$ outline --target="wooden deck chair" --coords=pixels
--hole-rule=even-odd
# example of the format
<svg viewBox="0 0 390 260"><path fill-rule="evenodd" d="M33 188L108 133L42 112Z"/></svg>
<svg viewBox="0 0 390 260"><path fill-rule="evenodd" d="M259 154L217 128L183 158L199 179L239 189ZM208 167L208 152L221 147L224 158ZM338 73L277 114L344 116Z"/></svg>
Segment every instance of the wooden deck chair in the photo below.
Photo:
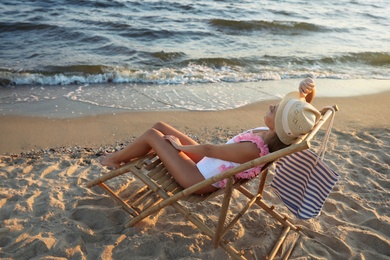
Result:
<svg viewBox="0 0 390 260"><path fill-rule="evenodd" d="M268 256L268 259L273 259L281 246L290 230L300 233L300 229L293 224L288 217L283 216L274 210L274 206L268 206L262 199L262 195L268 171L268 166L278 159L291 154L308 149L310 146L310 141L315 135L321 127L334 113L335 109L329 109L322 112L321 118L310 133L301 138L295 143L288 147L253 160L226 171L209 179L207 179L188 188L184 189L173 179L163 164L155 153L151 153L130 162L123 166L87 183L87 187L91 188L98 185L109 195L115 200L132 216L129 222L124 226L132 227L145 218L168 206L172 206L174 208L204 233L210 237L215 248L219 246L223 248L233 259L245 259L241 253L226 241L221 238L237 223L244 213L255 204L259 206L283 225L284 229L281 235ZM218 222L213 226L208 226L200 219L190 212L180 201L186 201L194 203L211 199L219 195L224 195ZM131 173L138 179L143 182L143 186L134 191L130 197L123 198L104 183L113 178L126 173ZM261 164L267 164L263 169L260 175L260 180L258 190L253 193L242 186L249 180L241 180L235 181L234 175L248 169L249 169ZM229 223L225 223L229 208L233 189L237 190L247 197L250 201L233 217ZM193 194L198 190L204 187L225 179L227 179L226 187L209 194L203 195ZM293 244L285 255L288 257L292 250Z"/></svg>

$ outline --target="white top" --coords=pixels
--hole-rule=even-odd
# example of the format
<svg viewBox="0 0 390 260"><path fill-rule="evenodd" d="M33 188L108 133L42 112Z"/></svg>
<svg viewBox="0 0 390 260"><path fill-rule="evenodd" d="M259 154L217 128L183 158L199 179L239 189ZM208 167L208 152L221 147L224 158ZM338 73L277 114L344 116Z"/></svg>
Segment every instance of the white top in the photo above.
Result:
<svg viewBox="0 0 390 260"><path fill-rule="evenodd" d="M218 159L216 158L204 157L204 158L200 160L197 164L197 166L199 170L205 179L211 178L212 177L226 170L234 167L239 165L239 163L232 162ZM267 127L259 127L257 128L251 129L244 132L242 133L247 133L253 131L267 131L270 129ZM227 144L234 143L233 139L239 135L237 135L231 139L227 142ZM212 184L214 185L213 186L219 187L220 186Z"/></svg>

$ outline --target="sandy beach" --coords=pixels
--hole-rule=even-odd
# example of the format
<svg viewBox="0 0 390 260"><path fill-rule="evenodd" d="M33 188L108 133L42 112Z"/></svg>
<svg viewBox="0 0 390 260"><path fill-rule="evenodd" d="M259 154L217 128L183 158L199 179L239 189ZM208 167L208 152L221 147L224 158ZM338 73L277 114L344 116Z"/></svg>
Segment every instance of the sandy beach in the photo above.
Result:
<svg viewBox="0 0 390 260"><path fill-rule="evenodd" d="M122 147L157 121L164 121L191 135L200 142L223 143L239 131L261 125L264 112L273 100L249 105L238 109L216 112L150 112L122 113L75 118L55 119L15 116L0 116L0 258L5 259L226 259L227 255L221 249L213 250L210 239L185 220L170 207L132 228L125 229L122 225L128 221L128 215L98 188L86 189L85 182L109 171L99 165L97 159L104 150L113 151ZM390 183L389 179L390 169L390 92L376 94L352 97L317 98L314 103L317 108L337 104L340 109L336 116L325 159L326 163L341 176L325 204L320 216L307 221L301 221L294 218L295 223L303 227L308 237L301 237L290 259L390 259ZM234 231L233 245L242 250L248 259L264 259L282 228L259 208L255 207L241 219ZM220 198L211 201L190 206L200 215L214 220L217 215L209 212L220 204ZM265 199L277 206L280 212L290 214L273 192L266 188ZM238 207L244 200L237 193L233 208ZM313 141L314 149L322 142L320 138ZM249 184L249 189L255 189L257 181ZM272 180L272 170L267 183ZM130 177L120 181L132 181Z"/></svg>

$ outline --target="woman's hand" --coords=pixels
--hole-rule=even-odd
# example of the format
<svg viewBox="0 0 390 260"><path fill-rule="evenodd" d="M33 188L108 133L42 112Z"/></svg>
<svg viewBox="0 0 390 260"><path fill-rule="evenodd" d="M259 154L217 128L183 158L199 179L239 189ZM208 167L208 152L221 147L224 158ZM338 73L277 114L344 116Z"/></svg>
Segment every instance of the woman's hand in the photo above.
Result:
<svg viewBox="0 0 390 260"><path fill-rule="evenodd" d="M301 97L304 97L308 103L312 103L311 102L314 98L316 94L315 84L313 79L309 78L305 78L307 79L301 81L299 85L299 90Z"/></svg>
<svg viewBox="0 0 390 260"><path fill-rule="evenodd" d="M165 135L164 138L171 143L174 148L180 151L181 150L183 146L178 138L172 135Z"/></svg>
<svg viewBox="0 0 390 260"><path fill-rule="evenodd" d="M301 81L299 85L299 91L302 97L304 97L312 92L315 87L315 85L314 80L310 78L306 78L306 79Z"/></svg>

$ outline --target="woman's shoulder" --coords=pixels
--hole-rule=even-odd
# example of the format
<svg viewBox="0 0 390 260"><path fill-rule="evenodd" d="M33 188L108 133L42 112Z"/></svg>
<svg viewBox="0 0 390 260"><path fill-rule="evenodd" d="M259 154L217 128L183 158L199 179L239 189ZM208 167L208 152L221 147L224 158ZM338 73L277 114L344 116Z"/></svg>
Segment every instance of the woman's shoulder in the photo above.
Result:
<svg viewBox="0 0 390 260"><path fill-rule="evenodd" d="M264 140L266 134L269 130L269 128L267 127L259 127L251 129L250 129L243 133L252 133L254 135L259 136Z"/></svg>
<svg viewBox="0 0 390 260"><path fill-rule="evenodd" d="M245 140L243 139L255 139L261 137L259 138L264 139L265 136L269 129L268 127L258 127L256 128L250 129L245 131L240 134L237 135L230 140L230 142L237 142ZM250 140L246 140L248 141Z"/></svg>
<svg viewBox="0 0 390 260"><path fill-rule="evenodd" d="M259 127L251 129L250 129L244 132L251 132L256 133L260 132L269 131L269 128L267 127Z"/></svg>
<svg viewBox="0 0 390 260"><path fill-rule="evenodd" d="M243 135L252 134L257 136L261 136L259 137L264 138L264 134L268 131L269 131L269 128L267 127L259 127L251 129L250 129L243 132L239 134L238 134L232 138L228 141L227 140L227 144L234 143L235 141L233 140L237 140L238 137L242 137Z"/></svg>

